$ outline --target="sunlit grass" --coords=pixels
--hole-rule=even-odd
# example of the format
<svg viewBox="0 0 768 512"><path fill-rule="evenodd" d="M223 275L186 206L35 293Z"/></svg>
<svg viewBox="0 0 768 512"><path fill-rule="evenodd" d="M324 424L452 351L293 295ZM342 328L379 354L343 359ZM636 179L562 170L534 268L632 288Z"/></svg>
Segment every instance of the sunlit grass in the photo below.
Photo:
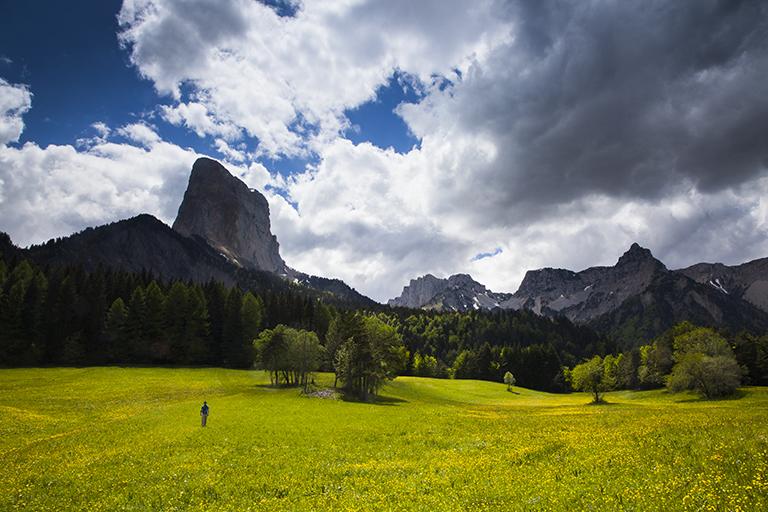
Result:
<svg viewBox="0 0 768 512"><path fill-rule="evenodd" d="M606 406L589 406L586 394L554 395L517 388L510 394L503 383L400 378L383 390L383 401L375 404L304 398L294 389L271 389L262 373L214 369L92 369L1 370L0 380L0 510L317 510L321 509L436 510L577 510L767 510L768 502L768 389L747 387L740 399L704 403L691 395L670 395L662 391L608 393ZM200 428L198 410L204 398L211 406L208 428Z"/></svg>

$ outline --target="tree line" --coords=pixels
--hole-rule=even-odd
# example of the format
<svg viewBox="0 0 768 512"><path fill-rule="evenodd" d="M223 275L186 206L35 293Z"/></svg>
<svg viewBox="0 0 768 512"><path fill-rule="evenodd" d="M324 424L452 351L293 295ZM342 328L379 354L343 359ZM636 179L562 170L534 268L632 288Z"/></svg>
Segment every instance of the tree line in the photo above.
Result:
<svg viewBox="0 0 768 512"><path fill-rule="evenodd" d="M253 365L252 341L261 330L287 320L292 326L309 329L324 337L331 320L332 310L317 299L291 292L266 292L258 295L214 282L199 284L180 281L164 282L147 273L129 273L107 269L85 272L79 267L39 267L23 259L9 264L0 259L0 366L128 364L204 365L249 368Z"/></svg>

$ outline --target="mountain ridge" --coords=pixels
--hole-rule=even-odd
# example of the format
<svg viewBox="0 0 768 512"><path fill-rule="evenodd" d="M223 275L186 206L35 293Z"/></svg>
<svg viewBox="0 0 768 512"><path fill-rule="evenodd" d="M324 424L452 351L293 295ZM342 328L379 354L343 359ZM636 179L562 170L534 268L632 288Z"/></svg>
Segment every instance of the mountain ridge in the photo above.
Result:
<svg viewBox="0 0 768 512"><path fill-rule="evenodd" d="M432 277L443 284L432 290L421 288L421 294L414 294L409 288L419 284L421 278L412 280L400 296L387 302L391 306L401 306L443 311L478 309L528 309L540 315L554 317L563 316L576 323L591 326L627 345L638 339L652 337L684 319L708 326L761 331L768 329L768 257L732 267L719 264L699 264L680 270L670 270L647 249L634 242L613 266L597 266L578 271L548 267L527 272L517 291L513 293L494 292L466 276L473 285L458 289L447 287L447 281ZM724 283L734 288L729 294ZM484 301L480 298L492 297L494 301Z"/></svg>

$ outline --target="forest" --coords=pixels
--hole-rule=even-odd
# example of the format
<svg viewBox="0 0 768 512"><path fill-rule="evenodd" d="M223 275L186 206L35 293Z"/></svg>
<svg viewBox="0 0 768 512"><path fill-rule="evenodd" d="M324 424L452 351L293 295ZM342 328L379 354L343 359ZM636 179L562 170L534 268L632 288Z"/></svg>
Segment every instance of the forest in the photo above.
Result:
<svg viewBox="0 0 768 512"><path fill-rule="evenodd" d="M398 374L450 378L471 378L501 382L505 372L511 372L519 385L538 390L565 391L569 389L564 370L594 356L614 356L623 376L614 386L627 388L659 387L672 364L670 334L642 343L630 351L619 355L613 342L587 327L575 325L564 318L547 319L528 311L445 313L385 308L352 310L328 304L293 285L282 290L264 289L257 293L212 282L203 284L163 280L148 273L130 273L101 268L87 273L79 267L40 267L26 259L0 260L0 366L119 365L216 366L247 369L261 363L253 344L262 332L280 327L314 333L322 350L317 367L327 371L339 371L339 350L349 338L362 337L360 325L382 332L381 324L393 332L405 350L397 369ZM766 338L743 333L727 337L739 362L745 369L745 381L757 384L767 383Z"/></svg>

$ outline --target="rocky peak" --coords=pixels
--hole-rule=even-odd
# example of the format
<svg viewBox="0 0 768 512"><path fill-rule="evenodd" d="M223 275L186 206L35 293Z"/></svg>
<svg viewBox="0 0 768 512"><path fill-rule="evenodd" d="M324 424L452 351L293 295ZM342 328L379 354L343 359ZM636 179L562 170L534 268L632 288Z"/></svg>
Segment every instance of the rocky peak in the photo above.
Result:
<svg viewBox="0 0 768 512"><path fill-rule="evenodd" d="M501 307L501 303L510 299L510 294L498 293L493 292L467 274L456 274L444 279L437 278L430 273L422 277L410 281L399 297L392 299L387 303L391 306L431 309L443 311L465 311L473 309L491 309Z"/></svg>
<svg viewBox="0 0 768 512"><path fill-rule="evenodd" d="M579 286L580 280L576 273L565 269L545 268L541 269L527 271L521 284L515 296L527 296L556 291L559 293L563 290L567 290Z"/></svg>
<svg viewBox="0 0 768 512"><path fill-rule="evenodd" d="M450 276L447 280L447 287L455 289L458 288L476 289L485 290L485 286L479 283L473 279L470 275L466 274L457 274Z"/></svg>
<svg viewBox="0 0 768 512"><path fill-rule="evenodd" d="M416 279L411 279L408 285L404 287L403 291L399 297L389 300L388 305L395 306L417 308L430 301L436 295L445 289L447 284L446 280L440 279L431 274L427 274Z"/></svg>
<svg viewBox="0 0 768 512"><path fill-rule="evenodd" d="M279 253L279 244L270 229L269 206L265 197L257 191L251 189L218 162L209 158L199 158L193 165L187 189L172 229L186 236L199 236L236 265L247 268L269 271L275 273L286 273L287 268Z"/></svg>
<svg viewBox="0 0 768 512"><path fill-rule="evenodd" d="M630 247L619 259L616 266L620 267L628 265L646 264L646 263L663 268L667 268L660 261L655 258L649 249L641 247L638 243L633 243Z"/></svg>

